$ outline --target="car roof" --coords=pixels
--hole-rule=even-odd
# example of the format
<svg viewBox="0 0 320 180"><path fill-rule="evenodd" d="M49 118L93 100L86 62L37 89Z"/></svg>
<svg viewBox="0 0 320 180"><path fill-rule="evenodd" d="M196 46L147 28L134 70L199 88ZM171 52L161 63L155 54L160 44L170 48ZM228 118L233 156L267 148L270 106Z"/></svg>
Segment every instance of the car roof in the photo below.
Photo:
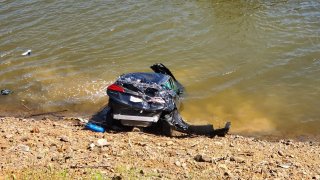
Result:
<svg viewBox="0 0 320 180"><path fill-rule="evenodd" d="M120 79L129 79L133 81L138 81L142 83L152 83L161 84L167 81L171 77L169 76L164 74L151 72L152 73L140 72L134 72L136 73L131 73L125 74L120 76Z"/></svg>

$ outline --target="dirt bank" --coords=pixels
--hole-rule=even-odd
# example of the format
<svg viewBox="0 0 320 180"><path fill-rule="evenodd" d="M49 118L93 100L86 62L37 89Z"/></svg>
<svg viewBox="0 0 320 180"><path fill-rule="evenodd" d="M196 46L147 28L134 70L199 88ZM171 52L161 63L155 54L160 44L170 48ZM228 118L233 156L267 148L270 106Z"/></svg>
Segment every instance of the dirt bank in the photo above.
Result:
<svg viewBox="0 0 320 180"><path fill-rule="evenodd" d="M40 120L5 117L0 119L0 158L0 178L40 178L44 179L75 178L95 178L102 179L106 178L125 179L131 178L142 179L203 179L207 178L214 179L263 179L267 178L294 179L320 179L320 153L319 142L300 142L292 140L281 140L273 142L234 135L229 135L224 138L190 137L186 138L180 136L169 138L141 132L103 133L97 133L86 130L76 121L68 119L55 121L48 119Z"/></svg>

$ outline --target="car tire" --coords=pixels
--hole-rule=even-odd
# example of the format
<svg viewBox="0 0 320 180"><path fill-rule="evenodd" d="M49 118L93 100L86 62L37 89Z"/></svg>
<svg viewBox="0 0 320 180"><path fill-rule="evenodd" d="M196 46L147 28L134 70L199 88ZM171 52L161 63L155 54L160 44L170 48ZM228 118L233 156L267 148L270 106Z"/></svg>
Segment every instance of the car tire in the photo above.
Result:
<svg viewBox="0 0 320 180"><path fill-rule="evenodd" d="M161 134L166 136L171 137L173 133L173 130L171 126L167 121L163 120L162 119L159 123Z"/></svg>
<svg viewBox="0 0 320 180"><path fill-rule="evenodd" d="M110 107L106 115L106 125L107 127L111 127L115 125L115 120L113 119L112 110Z"/></svg>
<svg viewBox="0 0 320 180"><path fill-rule="evenodd" d="M113 111L110 107L110 109L107 114L106 117L106 123L107 127L108 127L113 130L118 131L132 131L134 127L130 126L126 126L122 125L120 120L117 120L113 118Z"/></svg>

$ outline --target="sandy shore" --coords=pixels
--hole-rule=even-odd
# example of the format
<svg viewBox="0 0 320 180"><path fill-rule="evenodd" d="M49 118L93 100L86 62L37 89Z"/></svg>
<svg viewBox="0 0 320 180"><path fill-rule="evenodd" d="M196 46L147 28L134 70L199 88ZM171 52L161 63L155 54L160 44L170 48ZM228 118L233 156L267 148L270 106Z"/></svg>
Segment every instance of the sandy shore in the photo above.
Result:
<svg viewBox="0 0 320 180"><path fill-rule="evenodd" d="M212 179L320 179L320 143L316 141L300 142L293 140L279 140L274 142L236 135L229 135L223 138L191 137L178 136L169 138L141 132L126 132L116 133L112 132L98 133L84 130L82 125L76 120L68 118L61 120L51 120L47 118L41 120L7 117L2 117L0 121L0 158L0 179L12 178L51 179L59 179L63 178L72 179L86 178L93 179Z"/></svg>

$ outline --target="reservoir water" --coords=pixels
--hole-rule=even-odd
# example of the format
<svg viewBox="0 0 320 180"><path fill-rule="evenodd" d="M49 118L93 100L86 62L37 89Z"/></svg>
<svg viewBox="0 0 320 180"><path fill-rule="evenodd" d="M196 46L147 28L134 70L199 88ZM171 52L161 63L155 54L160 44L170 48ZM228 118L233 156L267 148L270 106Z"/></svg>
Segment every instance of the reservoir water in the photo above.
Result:
<svg viewBox="0 0 320 180"><path fill-rule="evenodd" d="M106 88L122 73L138 71L150 71L149 66L157 62L161 62L170 68L177 78L186 87L187 93L183 103L182 115L190 123L212 123L219 126L229 119L232 123L232 132L245 134L280 135L320 135L320 1L316 0L269 1L249 0L212 0L160 1L138 0L74 1L25 0L27 1L0 0L0 89L9 89L15 92L7 96L0 96L0 111L3 115L27 112L48 112L64 110L75 113L90 115L97 111L107 103ZM21 56L28 49L32 50L31 56Z"/></svg>

